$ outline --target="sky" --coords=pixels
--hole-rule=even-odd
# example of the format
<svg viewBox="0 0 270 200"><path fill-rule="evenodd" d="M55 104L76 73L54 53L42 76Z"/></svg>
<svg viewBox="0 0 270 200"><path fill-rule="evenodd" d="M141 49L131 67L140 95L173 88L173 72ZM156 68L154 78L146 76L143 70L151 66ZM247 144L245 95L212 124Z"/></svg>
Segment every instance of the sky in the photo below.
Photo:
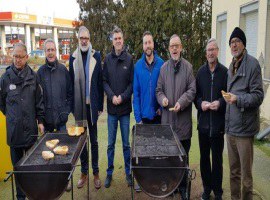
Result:
<svg viewBox="0 0 270 200"><path fill-rule="evenodd" d="M50 16L58 18L71 19L71 20L78 19L79 11L79 6L76 1L77 0L0 0L0 12L10 11L13 12L18 12L43 16Z"/></svg>

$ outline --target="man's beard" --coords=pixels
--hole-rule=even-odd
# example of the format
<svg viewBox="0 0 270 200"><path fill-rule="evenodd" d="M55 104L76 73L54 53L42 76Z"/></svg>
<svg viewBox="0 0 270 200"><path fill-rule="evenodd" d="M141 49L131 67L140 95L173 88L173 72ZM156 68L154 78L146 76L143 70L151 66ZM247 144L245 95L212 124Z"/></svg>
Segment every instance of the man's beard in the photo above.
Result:
<svg viewBox="0 0 270 200"><path fill-rule="evenodd" d="M90 45L85 46L79 45L80 48L82 52L84 52L88 51Z"/></svg>
<svg viewBox="0 0 270 200"><path fill-rule="evenodd" d="M148 49L144 52L147 57L149 57L153 55L153 50L151 49ZM152 52L148 53L150 51L149 50Z"/></svg>

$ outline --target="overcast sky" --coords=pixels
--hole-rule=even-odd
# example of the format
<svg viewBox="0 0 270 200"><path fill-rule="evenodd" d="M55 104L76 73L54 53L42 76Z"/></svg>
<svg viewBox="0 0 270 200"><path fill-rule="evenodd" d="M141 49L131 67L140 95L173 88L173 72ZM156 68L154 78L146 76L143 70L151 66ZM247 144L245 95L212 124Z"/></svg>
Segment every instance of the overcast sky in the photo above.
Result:
<svg viewBox="0 0 270 200"><path fill-rule="evenodd" d="M32 14L44 16L53 16L58 18L73 19L78 19L79 11L79 6L76 1L77 0L0 0L0 12L6 11L17 12Z"/></svg>

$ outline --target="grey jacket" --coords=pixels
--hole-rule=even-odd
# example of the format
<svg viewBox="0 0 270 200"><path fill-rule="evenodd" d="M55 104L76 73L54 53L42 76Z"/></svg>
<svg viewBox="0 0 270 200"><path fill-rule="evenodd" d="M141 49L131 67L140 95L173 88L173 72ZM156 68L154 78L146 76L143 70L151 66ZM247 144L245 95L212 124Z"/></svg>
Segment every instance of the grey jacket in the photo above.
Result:
<svg viewBox="0 0 270 200"><path fill-rule="evenodd" d="M192 135L192 103L195 97L196 91L196 83L195 79L193 75L192 65L188 61L181 57L179 72L177 73L174 72L174 61L171 59L164 63L161 69L157 84L156 93L158 102L162 107L162 102L165 97L167 97L169 102L168 106L162 110L162 124L170 124L178 136L179 140L183 140L190 139ZM181 109L178 113L172 112L168 109L175 106L176 102L179 102Z"/></svg>
<svg viewBox="0 0 270 200"><path fill-rule="evenodd" d="M261 70L258 60L246 53L243 58L242 62L235 76L232 75L232 69L233 67L231 63L228 73L227 91L236 95L237 96L237 100L236 104L227 104L226 110L225 123L225 132L230 135L238 136L243 137L250 137L255 135L259 130L260 123L259 121L260 117L259 112L259 107L263 101L264 95L262 83L262 79Z"/></svg>

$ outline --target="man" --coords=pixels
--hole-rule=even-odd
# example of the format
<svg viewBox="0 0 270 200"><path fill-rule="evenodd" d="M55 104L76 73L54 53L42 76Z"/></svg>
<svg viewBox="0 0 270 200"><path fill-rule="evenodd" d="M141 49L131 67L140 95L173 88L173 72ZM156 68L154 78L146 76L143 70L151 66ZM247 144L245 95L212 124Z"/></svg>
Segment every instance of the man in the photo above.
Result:
<svg viewBox="0 0 270 200"><path fill-rule="evenodd" d="M109 188L111 184L112 176L114 168L114 164L115 145L116 137L117 133L118 121L120 122L120 126L122 139L123 153L124 156L126 179L130 187L132 183L130 169L130 146L129 142L130 122L130 114L132 110L131 103L132 88L133 76L133 62L132 57L127 51L124 47L123 31L119 28L115 28L112 33L113 47L112 52L106 55L104 63L103 72L103 83L105 92L107 96L108 125L108 146L107 151L108 163L107 176L105 182L105 187Z"/></svg>
<svg viewBox="0 0 270 200"><path fill-rule="evenodd" d="M191 143L192 129L192 103L195 97L196 92L195 79L193 75L192 65L186 60L181 56L182 48L182 44L179 36L175 34L176 35L171 36L169 44L169 49L171 58L166 62L162 66L158 80L156 92L157 99L159 103L163 108L162 113L162 124L170 124L177 135L179 140L183 146L185 150L188 158L188 156ZM187 190L187 172L185 175L179 187L180 194L182 199L188 199Z"/></svg>
<svg viewBox="0 0 270 200"><path fill-rule="evenodd" d="M222 156L224 145L224 135L225 117L226 103L223 98L221 92L222 90L226 91L227 85L227 68L218 62L218 57L219 49L216 40L212 38L208 42L206 48L206 56L207 60L206 64L202 65L198 71L196 79L196 92L195 105L198 110L198 125L200 153L200 168L204 191L201 199L206 200L210 200L210 194L213 189L215 196L215 200L221 200L223 191L222 186L223 171L222 164L223 160ZM212 166L210 159L210 150L212 155Z"/></svg>
<svg viewBox="0 0 270 200"><path fill-rule="evenodd" d="M89 31L86 27L82 26L79 28L78 35L79 47L75 51L70 58L69 65L69 70L72 82L73 88L73 101L72 108L76 123L81 126L85 126L88 124L90 138L91 148L91 154L92 164L94 179L94 185L97 190L101 187L101 182L99 177L98 154L97 125L98 116L102 113L103 109L103 102L104 94L102 82L102 77L101 56L99 52L94 50L90 42L90 35ZM88 179L88 156L87 147L85 146L80 156L82 168L81 169L81 177L78 183L77 187L82 188L85 184Z"/></svg>
<svg viewBox="0 0 270 200"><path fill-rule="evenodd" d="M56 46L54 41L49 38L44 43L44 49L46 57L46 63L40 67L37 73L39 80L43 90L43 94L45 110L45 120L44 122L45 130L51 132L55 129L58 131L66 131L66 123L68 119L68 116L70 112L72 96L72 85L70 79L69 72L63 64L59 63L56 54Z"/></svg>
<svg viewBox="0 0 270 200"><path fill-rule="evenodd" d="M43 123L44 119L44 107L43 103L42 90L38 82L36 73L31 69L27 63L28 58L27 49L25 45L21 43L14 44L13 60L13 64L7 68L6 72L2 76L0 82L0 109L6 117L7 131L7 143L10 147L11 159L13 166L24 156L27 150L31 148L38 138L32 135L38 135L38 127L43 135L44 129ZM16 182L17 199L21 200L25 199L25 194L21 191Z"/></svg>
<svg viewBox="0 0 270 200"><path fill-rule="evenodd" d="M260 121L259 108L264 98L264 94L262 84L261 68L257 59L248 54L246 47L246 37L244 32L240 28L236 27L230 36L229 43L233 58L228 71L228 77L227 90L229 93L229 97L224 98L227 103L225 121L225 132L227 135L227 143L230 171L230 177L231 199L235 200L241 199L248 200L253 199L252 195L253 187L252 169L253 157L253 147L254 135L259 132Z"/></svg>
<svg viewBox="0 0 270 200"><path fill-rule="evenodd" d="M158 78L160 71L160 69L164 62L157 54L154 50L154 43L152 34L147 30L143 35L143 50L144 52L141 58L137 62L135 66L134 73L134 79L133 90L134 94L133 99L134 114L136 123L155 124L161 124L161 112L160 107L157 101L155 93Z"/></svg>

